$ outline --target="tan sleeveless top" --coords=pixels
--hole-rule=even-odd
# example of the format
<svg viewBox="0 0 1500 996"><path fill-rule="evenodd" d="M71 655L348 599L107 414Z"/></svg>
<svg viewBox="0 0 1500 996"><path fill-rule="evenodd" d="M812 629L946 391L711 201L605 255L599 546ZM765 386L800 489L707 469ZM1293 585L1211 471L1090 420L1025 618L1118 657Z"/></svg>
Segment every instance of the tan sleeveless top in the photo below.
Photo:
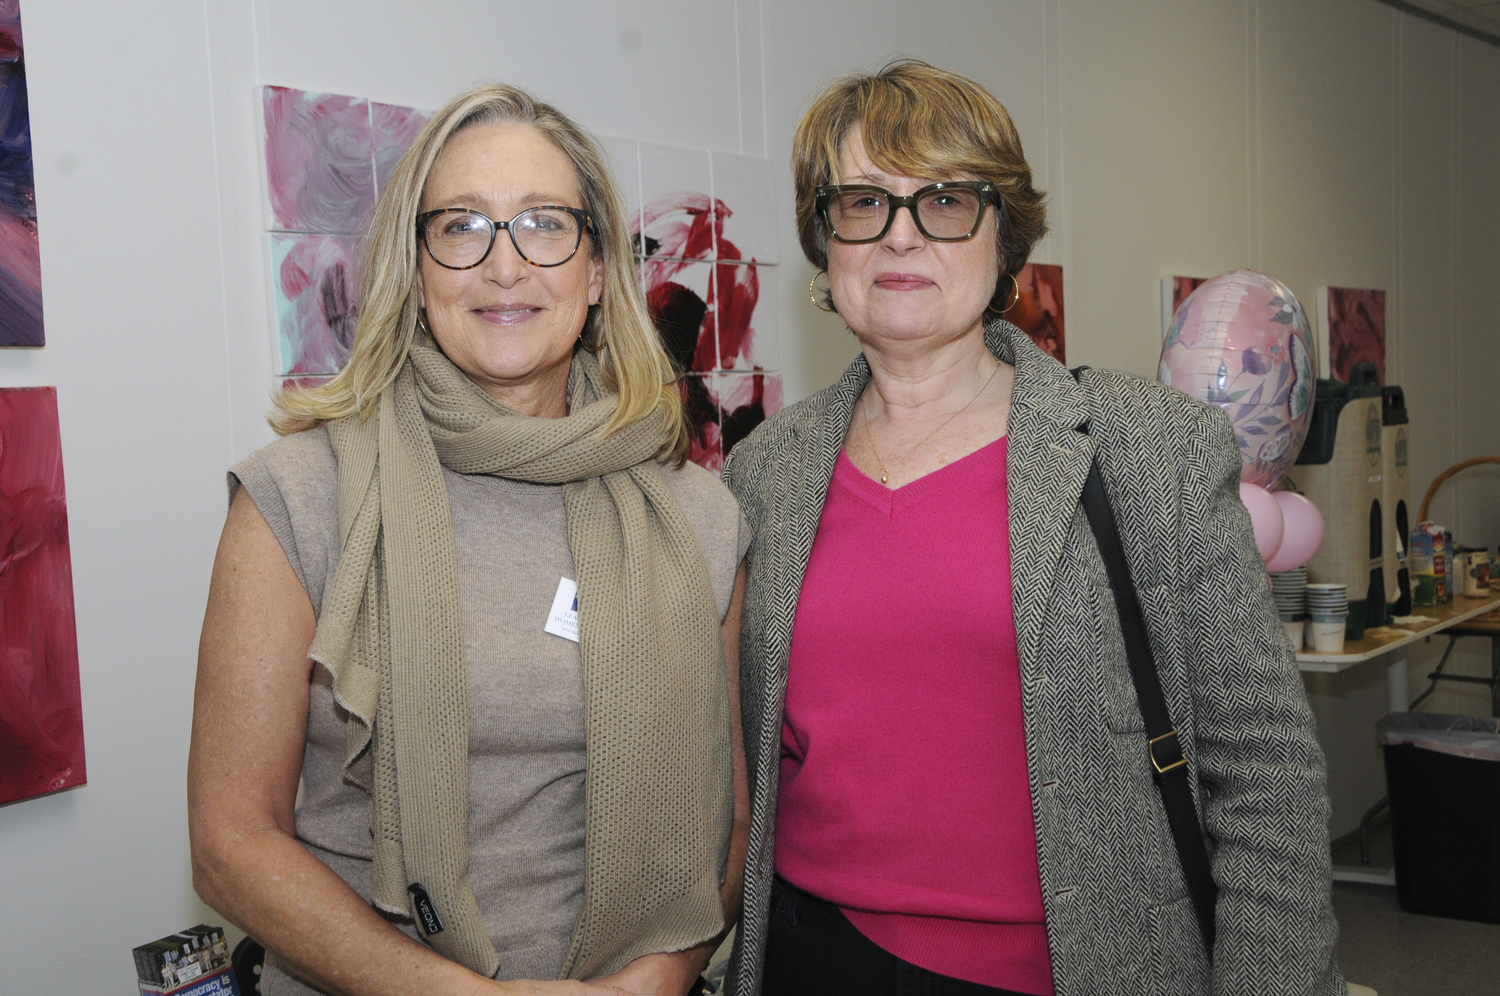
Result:
<svg viewBox="0 0 1500 996"><path fill-rule="evenodd" d="M543 631L561 579L575 579L561 489L481 475L460 475L444 469L455 536L469 683L471 883L501 962L498 979L555 979L565 958L583 897L585 776L583 681L578 644ZM275 534L317 612L338 560L337 468L325 429L320 428L278 440L247 458L229 473L230 498L243 486ZM334 701L328 672L318 667L312 677L301 801L296 816L296 837L368 901L371 891L370 796L341 778L346 744L343 713ZM664 475L693 529L705 558L721 617L727 612L736 569L751 539L734 499L714 474L689 463ZM316 993L269 953L260 989L265 996Z"/></svg>

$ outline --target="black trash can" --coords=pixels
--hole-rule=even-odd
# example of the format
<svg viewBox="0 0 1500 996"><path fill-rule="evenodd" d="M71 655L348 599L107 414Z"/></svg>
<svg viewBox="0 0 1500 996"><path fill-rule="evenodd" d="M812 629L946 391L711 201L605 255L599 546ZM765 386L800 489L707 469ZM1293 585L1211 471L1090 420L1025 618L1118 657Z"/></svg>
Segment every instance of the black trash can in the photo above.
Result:
<svg viewBox="0 0 1500 996"><path fill-rule="evenodd" d="M1390 803L1398 902L1404 909L1417 913L1488 922L1500 922L1500 720L1425 713L1393 713L1377 722L1377 742L1383 750Z"/></svg>

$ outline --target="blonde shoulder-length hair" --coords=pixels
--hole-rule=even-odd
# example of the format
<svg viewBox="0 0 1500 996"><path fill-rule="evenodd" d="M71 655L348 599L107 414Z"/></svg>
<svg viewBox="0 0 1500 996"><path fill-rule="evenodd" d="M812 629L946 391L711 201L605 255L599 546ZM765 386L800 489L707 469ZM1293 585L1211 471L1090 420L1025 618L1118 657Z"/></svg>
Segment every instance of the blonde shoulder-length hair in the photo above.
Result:
<svg viewBox="0 0 1500 996"><path fill-rule="evenodd" d="M456 96L428 122L396 168L380 196L363 242L358 325L349 362L338 375L319 387L279 390L269 422L282 435L310 429L326 421L353 416L366 419L405 363L420 314L416 282L420 259L415 225L428 176L450 136L466 128L500 121L529 125L550 139L573 163L585 209L591 218L590 252L603 263L604 283L600 303L590 308L577 346L598 352L607 386L619 394L619 408L606 429L611 432L658 412L664 424L663 457L683 461L691 439L678 388L678 374L650 320L635 270L623 200L594 138L563 113L515 86L489 83Z"/></svg>

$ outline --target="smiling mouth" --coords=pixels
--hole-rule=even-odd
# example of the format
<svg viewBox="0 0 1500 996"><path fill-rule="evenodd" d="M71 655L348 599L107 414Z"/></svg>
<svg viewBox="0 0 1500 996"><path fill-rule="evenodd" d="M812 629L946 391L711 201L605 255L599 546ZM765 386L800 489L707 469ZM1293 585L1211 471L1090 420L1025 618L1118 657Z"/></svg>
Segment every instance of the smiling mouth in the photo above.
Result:
<svg viewBox="0 0 1500 996"><path fill-rule="evenodd" d="M527 320L541 311L539 307L522 304L506 304L474 309L474 313L486 321L495 324L506 325L517 324Z"/></svg>

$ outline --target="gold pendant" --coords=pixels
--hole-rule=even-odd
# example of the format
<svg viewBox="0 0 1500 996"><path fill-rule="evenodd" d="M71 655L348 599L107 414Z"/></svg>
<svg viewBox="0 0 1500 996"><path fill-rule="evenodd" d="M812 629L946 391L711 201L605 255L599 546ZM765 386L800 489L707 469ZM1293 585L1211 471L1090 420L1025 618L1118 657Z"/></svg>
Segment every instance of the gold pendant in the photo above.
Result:
<svg viewBox="0 0 1500 996"><path fill-rule="evenodd" d="M880 481L883 484L887 483L888 479L888 472L882 474Z"/></svg>

